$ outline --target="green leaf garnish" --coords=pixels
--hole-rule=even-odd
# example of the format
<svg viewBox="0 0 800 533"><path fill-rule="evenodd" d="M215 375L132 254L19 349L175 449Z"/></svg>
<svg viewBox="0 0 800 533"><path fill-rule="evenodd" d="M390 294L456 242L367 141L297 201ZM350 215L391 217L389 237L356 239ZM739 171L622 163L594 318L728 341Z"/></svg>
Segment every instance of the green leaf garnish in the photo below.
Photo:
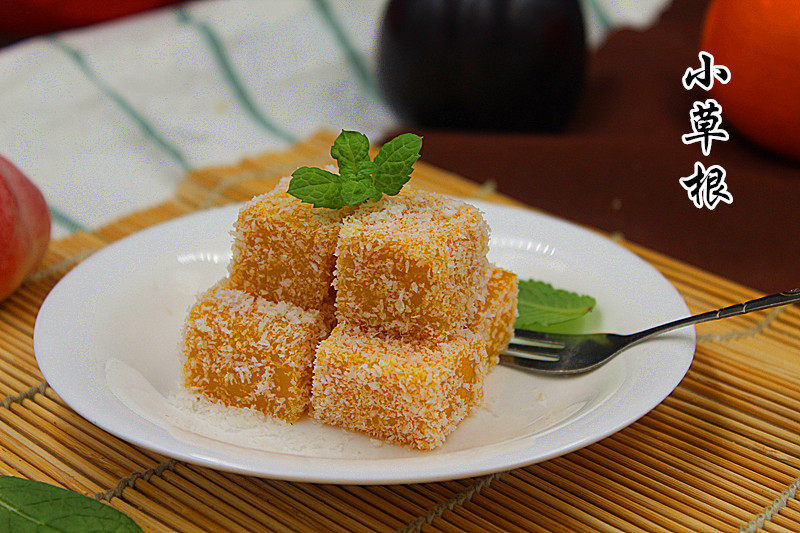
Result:
<svg viewBox="0 0 800 533"><path fill-rule="evenodd" d="M136 532L141 533L141 528L130 518L112 507L93 499L68 490L44 483L11 476L0 476L0 528L7 531L111 532L120 533Z"/></svg>
<svg viewBox="0 0 800 533"><path fill-rule="evenodd" d="M515 323L515 328L524 329L533 329L538 326L548 326L578 318L592 310L596 304L595 299L590 296L575 293L560 289L556 289L551 285L542 281L528 280L519 280L518 309L519 315Z"/></svg>
<svg viewBox="0 0 800 533"><path fill-rule="evenodd" d="M373 176L376 188L388 195L396 195L410 178L413 165L419 158L422 144L422 137L409 133L398 136L383 145L376 156L374 162L378 168Z"/></svg>
<svg viewBox="0 0 800 533"><path fill-rule="evenodd" d="M346 170L355 172L359 163L363 161L369 161L369 140L365 135L359 132L343 130L334 142L330 152L332 157L337 161L340 172L342 173Z"/></svg>
<svg viewBox="0 0 800 533"><path fill-rule="evenodd" d="M380 194L369 179L364 179L360 180L348 180L341 184L341 195L344 201L345 205L357 205L371 198L380 198Z"/></svg>
<svg viewBox="0 0 800 533"><path fill-rule="evenodd" d="M419 159L422 142L422 137L409 133L399 135L382 146L373 162L369 156L369 142L366 136L358 132L343 130L336 139L331 149L331 155L337 162L340 174L335 174L322 169L310 167L301 167L293 173L289 186L288 193L304 202L312 204L316 207L338 209L347 205L358 205L370 199L379 200L383 194L391 196L396 195L410 178L414 163Z"/></svg>
<svg viewBox="0 0 800 533"><path fill-rule="evenodd" d="M289 184L288 193L316 207L326 207L338 209L345 205L341 192L342 177L329 171L313 167L301 167L292 173L292 179Z"/></svg>

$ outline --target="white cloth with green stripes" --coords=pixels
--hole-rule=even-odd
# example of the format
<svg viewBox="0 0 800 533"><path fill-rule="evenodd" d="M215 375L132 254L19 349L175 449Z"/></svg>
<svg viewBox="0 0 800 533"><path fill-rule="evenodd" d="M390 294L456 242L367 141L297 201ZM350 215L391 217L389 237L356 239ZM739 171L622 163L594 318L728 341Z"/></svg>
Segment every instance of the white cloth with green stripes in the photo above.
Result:
<svg viewBox="0 0 800 533"><path fill-rule="evenodd" d="M375 140L398 123L376 94L373 78L377 32L386 0L212 0L168 8L50 37L31 39L0 51L0 154L11 160L41 188L52 210L54 237L62 237L76 230L97 228L135 210L152 206L170 197L185 171L203 166L234 163L244 157L287 146L321 128L360 130ZM584 0L587 30L592 47L601 43L609 28L621 26L648 27L668 0Z"/></svg>

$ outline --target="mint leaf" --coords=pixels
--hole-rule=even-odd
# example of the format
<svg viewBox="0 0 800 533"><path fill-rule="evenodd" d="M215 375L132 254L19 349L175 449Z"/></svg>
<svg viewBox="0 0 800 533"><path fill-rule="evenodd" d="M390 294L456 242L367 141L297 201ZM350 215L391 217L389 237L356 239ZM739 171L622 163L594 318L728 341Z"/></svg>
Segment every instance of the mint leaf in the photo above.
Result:
<svg viewBox="0 0 800 533"><path fill-rule="evenodd" d="M370 162L369 153L369 140L365 135L359 132L343 130L334 142L330 152L332 157L337 161L340 172L343 176L345 171L349 171L356 172L359 163L366 161Z"/></svg>
<svg viewBox="0 0 800 533"><path fill-rule="evenodd" d="M292 178L289 184L288 193L304 202L313 204L314 207L322 207L338 209L345 205L341 195L341 185L343 181L341 176L319 168L311 167L301 167L292 173Z"/></svg>
<svg viewBox="0 0 800 533"><path fill-rule="evenodd" d="M398 194L405 183L409 180L413 165L419 158L422 144L422 137L410 133L406 133L398 136L383 145L374 159L377 169L373 176L375 187L380 191L390 196Z"/></svg>
<svg viewBox="0 0 800 533"><path fill-rule="evenodd" d="M341 170L343 181L341 188L341 195L345 205L358 205L371 198L375 199L379 199L382 193L375 188L371 175L377 168L373 162L368 159L359 162L355 172L345 169Z"/></svg>
<svg viewBox="0 0 800 533"><path fill-rule="evenodd" d="M524 329L532 329L538 326L548 326L580 317L592 310L596 304L595 298L555 288L551 285L542 281L528 280L519 280L518 307L519 315L515 323L515 328Z"/></svg>
<svg viewBox="0 0 800 533"><path fill-rule="evenodd" d="M112 507L93 499L65 489L39 482L10 476L0 476L0 527L5 531L29 531L90 532L141 533L141 528L130 518Z"/></svg>
<svg viewBox="0 0 800 533"><path fill-rule="evenodd" d="M410 178L413 165L420 156L422 138L411 133L402 134L386 143L379 151L374 162L369 159L369 139L359 132L342 130L331 148L331 155L338 163L340 175L321 169L310 167L302 167L293 172L288 190L289 194L316 207L339 209L347 205L357 205L369 199L379 200L383 194L396 195Z"/></svg>
<svg viewBox="0 0 800 533"><path fill-rule="evenodd" d="M372 180L371 176L377 169L377 165L368 159L358 163L354 170L347 168L341 168L340 171L343 182L354 180L357 181L368 180L372 185Z"/></svg>
<svg viewBox="0 0 800 533"><path fill-rule="evenodd" d="M347 181L342 184L341 191L341 197L343 198L345 205L358 205L371 198L379 197L380 193L372 184L370 179L356 181L356 180Z"/></svg>

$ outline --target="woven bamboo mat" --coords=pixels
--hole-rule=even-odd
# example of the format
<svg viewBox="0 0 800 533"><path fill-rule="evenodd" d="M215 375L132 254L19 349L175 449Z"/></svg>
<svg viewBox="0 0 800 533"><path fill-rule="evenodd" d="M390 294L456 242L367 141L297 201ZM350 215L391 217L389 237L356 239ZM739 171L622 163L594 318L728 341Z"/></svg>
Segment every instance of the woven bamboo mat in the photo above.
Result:
<svg viewBox="0 0 800 533"><path fill-rule="evenodd" d="M42 379L31 347L35 313L49 290L74 265L108 243L150 225L206 207L244 200L262 191L300 165L327 164L332 135L322 133L287 151L246 160L236 167L208 169L189 174L172 201L128 217L92 233L80 233L52 245L40 270L29 277L23 288L0 306L0 473L41 480L97 498L125 512L147 530L404 531L732 531L737 530L800 531L800 504L794 495L800 484L800 311L795 307L704 324L698 328L699 342L694 363L677 390L649 414L622 431L582 450L537 465L479 478L428 484L384 486L343 486L294 483L219 472L170 459L119 440L76 415ZM621 240L666 275L682 293L693 313L759 296L754 291ZM418 186L451 194L514 203L486 189L420 163L413 178Z"/></svg>

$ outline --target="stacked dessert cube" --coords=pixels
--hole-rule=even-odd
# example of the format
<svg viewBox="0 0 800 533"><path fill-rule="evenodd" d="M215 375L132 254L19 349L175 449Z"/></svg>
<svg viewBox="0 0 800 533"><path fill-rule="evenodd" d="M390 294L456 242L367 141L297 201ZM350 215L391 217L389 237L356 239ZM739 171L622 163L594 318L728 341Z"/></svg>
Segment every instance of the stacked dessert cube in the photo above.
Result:
<svg viewBox="0 0 800 533"><path fill-rule="evenodd" d="M250 407L288 422L296 421L307 411L315 351L319 342L329 334L334 322L334 302L332 286L337 237L345 212L341 210L317 209L287 194L288 178L281 181L273 191L250 199L240 210L233 233L232 258L228 268L229 276L199 298L190 312L184 331L184 375L186 387L227 405Z"/></svg>
<svg viewBox="0 0 800 533"><path fill-rule="evenodd" d="M190 312L184 335L185 379L187 386L228 405L250 407L290 422L298 419L307 408L316 420L425 450L437 447L483 398L485 377L510 339L516 314L517 276L491 266L487 260L488 228L477 208L437 194L407 189L360 206L338 210L315 208L287 194L288 178L270 192L253 199L242 208L234 232L233 254L228 277L204 294Z"/></svg>

